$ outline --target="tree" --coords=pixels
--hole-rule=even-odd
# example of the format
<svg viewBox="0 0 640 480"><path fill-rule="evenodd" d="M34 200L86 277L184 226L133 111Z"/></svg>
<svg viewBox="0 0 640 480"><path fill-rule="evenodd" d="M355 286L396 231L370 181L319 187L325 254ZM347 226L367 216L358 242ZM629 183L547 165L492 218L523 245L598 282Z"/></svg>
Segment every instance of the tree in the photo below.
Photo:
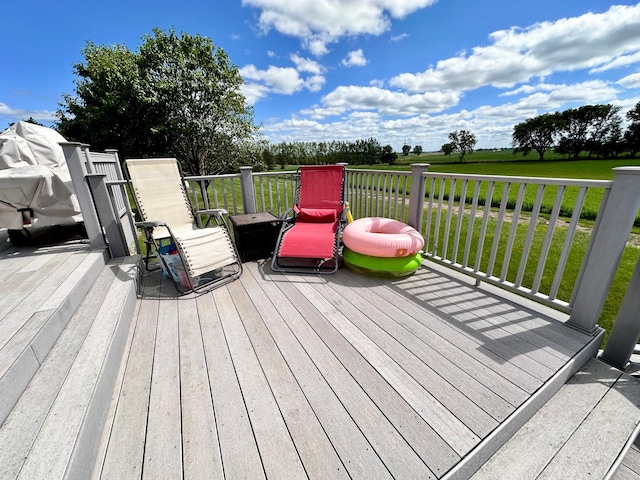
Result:
<svg viewBox="0 0 640 480"><path fill-rule="evenodd" d="M403 156L408 156L411 150L411 146L406 144L404 146L403 144L402 150Z"/></svg>
<svg viewBox="0 0 640 480"><path fill-rule="evenodd" d="M199 35L177 34L171 29L168 33L156 28L152 34L144 37L138 52L131 52L124 46L105 47L89 44L82 50L87 62L74 65L75 72L80 78L76 83L76 96L65 95L58 113L58 130L68 138L89 143L96 149L111 147L119 148L123 156L151 156L168 154L177 156L186 174L199 175L222 173L235 170L239 157L260 158L241 149L253 147L248 140L257 129L253 124L253 112L246 104L240 89L243 82L237 67L231 63L225 52L214 45L210 39Z"/></svg>
<svg viewBox="0 0 640 480"><path fill-rule="evenodd" d="M381 162L383 163L387 163L390 165L396 164L395 163L397 159L397 154L393 151L393 147L391 145L387 145L383 147L382 152Z"/></svg>
<svg viewBox="0 0 640 480"><path fill-rule="evenodd" d="M464 157L473 153L477 140L474 134L466 130L462 130L449 133L448 137L453 148L453 151L459 152L459 160L461 164Z"/></svg>
<svg viewBox="0 0 640 480"><path fill-rule="evenodd" d="M562 119L560 113L548 113L531 118L522 123L515 125L512 137L512 146L515 147L514 153L521 152L526 156L532 149L538 153L540 161L544 160L544 155L546 151L554 146L557 138L560 133Z"/></svg>
<svg viewBox="0 0 640 480"><path fill-rule="evenodd" d="M616 124L621 122L618 113L621 107L610 105L585 105L575 109L569 109L561 112L562 124L561 137L556 148L557 153L571 155L575 160L582 151L588 150L590 155L596 153Z"/></svg>
<svg viewBox="0 0 640 480"><path fill-rule="evenodd" d="M454 145L451 143L446 143L442 145L441 150L441 151L444 155L449 156L453 153L454 149Z"/></svg>
<svg viewBox="0 0 640 480"><path fill-rule="evenodd" d="M416 145L413 149L413 153L416 155L421 155L423 151L423 150L422 146L418 145Z"/></svg>
<svg viewBox="0 0 640 480"><path fill-rule="evenodd" d="M638 102L633 109L629 110L626 115L627 120L630 122L624 134L624 141L627 149L631 154L631 156L635 156L638 151L640 151L640 102Z"/></svg>

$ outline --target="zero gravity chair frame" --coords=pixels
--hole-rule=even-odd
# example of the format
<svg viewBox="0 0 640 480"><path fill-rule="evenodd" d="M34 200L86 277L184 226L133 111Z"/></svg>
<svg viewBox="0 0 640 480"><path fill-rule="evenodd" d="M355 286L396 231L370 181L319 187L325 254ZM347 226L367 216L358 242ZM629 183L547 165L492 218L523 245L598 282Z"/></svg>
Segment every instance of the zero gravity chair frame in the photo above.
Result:
<svg viewBox="0 0 640 480"><path fill-rule="evenodd" d="M155 158L151 159L129 159L125 161L134 198L142 221L136 222L136 226L142 229L145 235L146 253L143 261L148 272L161 267L181 295L190 292L203 293L238 278L242 272L242 267L236 247L231 238L226 220L227 211L223 209L201 210L195 211L196 224L178 162L173 158ZM201 215L208 217L204 228L199 228ZM148 265L155 256L160 264L154 268Z"/></svg>
<svg viewBox="0 0 640 480"><path fill-rule="evenodd" d="M346 222L346 214L344 193L345 185L345 167L340 165L328 165L326 166L304 166L299 169L295 203L293 208L284 213L281 218L282 226L272 260L272 270L280 272L321 273L332 274L339 268L341 232Z"/></svg>

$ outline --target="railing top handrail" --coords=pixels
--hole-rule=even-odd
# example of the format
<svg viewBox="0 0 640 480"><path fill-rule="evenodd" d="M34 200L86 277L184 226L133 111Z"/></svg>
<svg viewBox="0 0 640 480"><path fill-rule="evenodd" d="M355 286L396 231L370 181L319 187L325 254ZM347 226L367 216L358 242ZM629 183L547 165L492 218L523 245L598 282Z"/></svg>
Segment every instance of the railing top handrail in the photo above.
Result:
<svg viewBox="0 0 640 480"><path fill-rule="evenodd" d="M130 183L128 180L123 180L105 180L105 184L115 186L126 185ZM104 174L96 174L99 175L103 175L104 177Z"/></svg>
<svg viewBox="0 0 640 480"><path fill-rule="evenodd" d="M613 183L612 180L573 179L569 178L532 177L522 176L508 176L492 175L470 174L463 174L436 172L427 172L422 172L422 176L432 178L454 179L487 181L521 183L535 184L554 185L584 187L589 187L610 188Z"/></svg>
<svg viewBox="0 0 640 480"><path fill-rule="evenodd" d="M252 172L253 177L254 176L268 176L287 175L294 175L298 173L297 170L290 170L286 171L280 170L282 171L276 171L256 172Z"/></svg>
<svg viewBox="0 0 640 480"><path fill-rule="evenodd" d="M405 176L410 176L412 172L401 170L403 171L397 170L388 170L366 169L351 169L347 168L347 173L362 173L385 174L389 174Z"/></svg>
<svg viewBox="0 0 640 480"><path fill-rule="evenodd" d="M184 180L189 181L197 181L217 179L232 178L240 178L240 174L238 173L236 174L222 174L214 175L192 176L186 176L185 175Z"/></svg>

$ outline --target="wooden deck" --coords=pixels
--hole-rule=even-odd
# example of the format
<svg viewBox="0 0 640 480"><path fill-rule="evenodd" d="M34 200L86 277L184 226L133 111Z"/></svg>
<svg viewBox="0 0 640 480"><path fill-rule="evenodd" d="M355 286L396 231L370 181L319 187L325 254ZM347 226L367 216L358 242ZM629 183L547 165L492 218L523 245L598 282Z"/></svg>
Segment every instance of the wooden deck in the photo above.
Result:
<svg viewBox="0 0 640 480"><path fill-rule="evenodd" d="M94 474L95 479L158 478L322 478L465 478L487 459L597 351L599 340L564 326L555 312L511 301L491 289L475 287L469 280L425 264L416 274L403 280L373 279L342 269L330 276L277 275L264 263L249 262L239 280L205 295L176 298L174 288L156 274L146 275L123 362Z"/></svg>

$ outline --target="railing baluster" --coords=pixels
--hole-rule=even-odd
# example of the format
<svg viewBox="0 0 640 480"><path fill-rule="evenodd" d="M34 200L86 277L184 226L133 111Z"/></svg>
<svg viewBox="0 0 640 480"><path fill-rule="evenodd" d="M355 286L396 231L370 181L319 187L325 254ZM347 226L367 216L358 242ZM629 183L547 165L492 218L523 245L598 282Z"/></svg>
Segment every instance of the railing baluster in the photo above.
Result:
<svg viewBox="0 0 640 480"><path fill-rule="evenodd" d="M511 184L510 182L505 182L504 185L496 224L494 238L491 249L488 267L486 272L488 277L492 277L497 254L506 208L508 201L508 197Z"/></svg>
<svg viewBox="0 0 640 480"><path fill-rule="evenodd" d="M468 183L468 179L464 179L462 184L457 217L452 258L452 264L456 263L458 254L460 237L461 235L462 227L464 216L464 210L466 202L466 195Z"/></svg>
<svg viewBox="0 0 640 480"><path fill-rule="evenodd" d="M381 195L382 189L381 191L382 186L381 184L382 174L378 172L377 177L377 181L375 195L375 212L374 216L380 216L380 203Z"/></svg>
<svg viewBox="0 0 640 480"><path fill-rule="evenodd" d="M393 177L387 174L385 177L385 184L387 189L386 202L383 202L383 207L386 205L386 217L392 218L391 210L392 206L392 199L393 187L392 185ZM383 216L385 216L385 212L384 207L383 209Z"/></svg>
<svg viewBox="0 0 640 480"><path fill-rule="evenodd" d="M519 185L518 194L512 220L511 226L503 260L503 264L500 276L500 281L504 282L506 279L513 249L514 244L516 237L525 193L527 184L523 182Z"/></svg>
<svg viewBox="0 0 640 480"><path fill-rule="evenodd" d="M556 299L559 288L566 265L569 253L575 234L587 191L587 187L580 187L573 209L573 213L571 219L566 235L562 250L558 260L558 263L552 285L548 297L552 300Z"/></svg>
<svg viewBox="0 0 640 480"><path fill-rule="evenodd" d="M203 192L203 201L204 209L206 210L210 208L209 203L207 182L201 179L200 184L200 191ZM211 181L212 189L213 190L214 181Z"/></svg>
<svg viewBox="0 0 640 480"><path fill-rule="evenodd" d="M477 244L477 249L474 270L476 273L480 271L480 268L486 235L490 215L493 192L495 181L489 181L485 202L484 209L479 238Z"/></svg>
<svg viewBox="0 0 640 480"><path fill-rule="evenodd" d="M469 256L473 234L477 207L480 188L480 180L475 180L474 190L471 207L469 215L469 223L465 245L464 255L463 260L462 267L467 268L469 264Z"/></svg>
<svg viewBox="0 0 640 480"><path fill-rule="evenodd" d="M448 258L448 253L447 255L449 241L450 229L454 204L456 183L456 179L452 179L451 181L449 198L448 203L445 226L444 239L442 253L442 258Z"/></svg>
<svg viewBox="0 0 640 480"><path fill-rule="evenodd" d="M402 218L402 220L406 222L408 218L407 195L407 185L409 180L409 176L405 176L404 178L403 187L403 191L401 199L401 203L403 211ZM415 227L419 229L420 226Z"/></svg>
<svg viewBox="0 0 640 480"><path fill-rule="evenodd" d="M437 248L440 243L440 227L441 223L443 199L445 191L445 180L443 177L440 181L438 196L438 202L436 214L436 222L435 227L434 238L435 242L434 255L438 256L438 251L442 249ZM440 256L443 257L442 253Z"/></svg>
<svg viewBox="0 0 640 480"><path fill-rule="evenodd" d="M531 215L530 222L521 258L515 283L516 288L519 288L522 284L523 279L531 246L537 223L538 216L540 211L543 195L545 188L545 184L540 184L538 187L535 201Z"/></svg>
<svg viewBox="0 0 640 480"><path fill-rule="evenodd" d="M538 292L548 256L555 227L559 214L565 189L565 186L558 186L554 204L540 254L538 258L538 263L531 289L534 294Z"/></svg>
<svg viewBox="0 0 640 480"><path fill-rule="evenodd" d="M435 242L438 240L433 241L431 240L432 236L431 231L432 216L434 196L435 185L436 179L431 177L429 188L429 197L427 215L426 225L425 232L425 252L430 252L435 255L436 250Z"/></svg>

